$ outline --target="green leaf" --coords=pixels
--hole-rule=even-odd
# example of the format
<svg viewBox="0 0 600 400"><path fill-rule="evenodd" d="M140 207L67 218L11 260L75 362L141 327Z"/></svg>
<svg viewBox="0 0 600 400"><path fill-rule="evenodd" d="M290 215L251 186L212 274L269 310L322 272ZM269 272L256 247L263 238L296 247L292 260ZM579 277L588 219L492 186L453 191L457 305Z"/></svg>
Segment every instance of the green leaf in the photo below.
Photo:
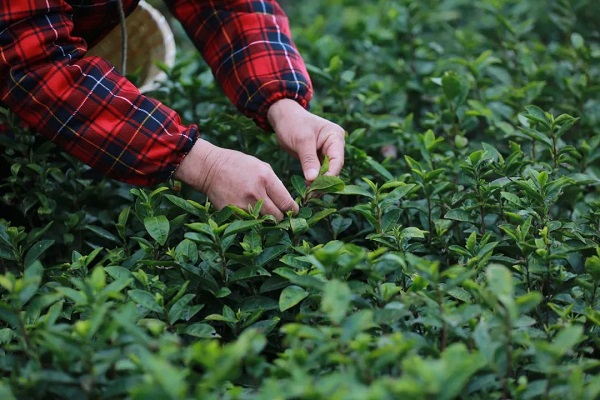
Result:
<svg viewBox="0 0 600 400"><path fill-rule="evenodd" d="M471 254L475 254L475 247L477 243L477 234L474 230L469 236L467 239L466 243L465 248L471 252Z"/></svg>
<svg viewBox="0 0 600 400"><path fill-rule="evenodd" d="M175 259L179 262L186 262L197 263L199 255L198 254L198 248L197 244L193 241L188 239L185 239L176 246L175 251Z"/></svg>
<svg viewBox="0 0 600 400"><path fill-rule="evenodd" d="M321 310L326 313L330 320L335 324L341 323L348 311L351 301L352 293L347 283L336 280L326 282L321 303Z"/></svg>
<svg viewBox="0 0 600 400"><path fill-rule="evenodd" d="M185 224L185 226L197 232L199 232L207 236L211 239L215 238L213 230L209 224L207 223L202 223L196 222L198 223L193 223Z"/></svg>
<svg viewBox="0 0 600 400"><path fill-rule="evenodd" d="M340 191L340 194L347 195L354 195L366 197L372 199L374 198L374 194L370 193L369 191L362 187L357 185L346 185L342 191Z"/></svg>
<svg viewBox="0 0 600 400"><path fill-rule="evenodd" d="M520 198L514 194L509 192L503 192L505 191L501 192L501 197L517 206L521 206L522 203Z"/></svg>
<svg viewBox="0 0 600 400"><path fill-rule="evenodd" d="M259 310L265 311L274 310L278 310L279 306L277 301L269 297L263 296L250 296L246 297L240 306L240 309L245 312L253 312Z"/></svg>
<svg viewBox="0 0 600 400"><path fill-rule="evenodd" d="M10 386L9 385L4 383L5 382L0 382L0 399L7 400L16 400L16 398L13 393Z"/></svg>
<svg viewBox="0 0 600 400"><path fill-rule="evenodd" d="M119 238L118 238L110 232L103 228L92 225L88 225L87 224L86 229L91 231L93 232L102 238L116 243L120 243L120 242Z"/></svg>
<svg viewBox="0 0 600 400"><path fill-rule="evenodd" d="M571 325L561 330L555 337L552 344L553 348L561 355L565 354L569 351L578 343L582 340L583 334L583 327L579 325Z"/></svg>
<svg viewBox="0 0 600 400"><path fill-rule="evenodd" d="M469 292L464 289L460 287L454 287L446 291L446 293L450 296L466 303L471 303L472 301L472 297L469 293Z"/></svg>
<svg viewBox="0 0 600 400"><path fill-rule="evenodd" d="M374 316L372 310L360 310L354 313L353 313L343 322L342 327L342 333L340 338L344 343L356 337L357 333L363 332L378 326L374 321Z"/></svg>
<svg viewBox="0 0 600 400"><path fill-rule="evenodd" d="M183 296L176 302L173 305L169 310L168 314L168 318L169 324L173 325L176 322L181 318L185 309L191 301L195 296L195 294L187 294Z"/></svg>
<svg viewBox="0 0 600 400"><path fill-rule="evenodd" d="M394 176L384 167L378 162L371 157L367 157L366 161L368 165L372 168L377 172L382 175L385 179L389 181L394 180Z"/></svg>
<svg viewBox="0 0 600 400"><path fill-rule="evenodd" d="M11 241L9 235L8 235L6 226L2 223L0 223L0 242L10 246L11 245Z"/></svg>
<svg viewBox="0 0 600 400"><path fill-rule="evenodd" d="M139 367L147 377L148 383L142 384L136 389L138 395L132 397L135 399L179 399L184 398L187 391L186 372L177 367L163 356L155 355L144 348L137 353Z"/></svg>
<svg viewBox="0 0 600 400"><path fill-rule="evenodd" d="M229 296L232 292L229 288L225 287L221 287L219 290L214 293L215 297L218 298L224 298Z"/></svg>
<svg viewBox="0 0 600 400"><path fill-rule="evenodd" d="M514 303L514 284L511 272L505 266L498 264L492 264L486 268L486 272L488 287L501 302L506 306L510 308ZM508 310L512 312L514 310Z"/></svg>
<svg viewBox="0 0 600 400"><path fill-rule="evenodd" d="M524 107L526 111L524 115L527 119L541 124L546 130L550 130L551 123L546 114L543 110L538 107L534 105L529 105Z"/></svg>
<svg viewBox="0 0 600 400"><path fill-rule="evenodd" d="M468 379L487 364L481 354L469 351L463 343L453 343L446 349L442 355L443 364L440 365L445 373L446 377L440 386L441 391L437 397L441 400L451 400L459 397L465 386L469 380Z"/></svg>
<svg viewBox="0 0 600 400"><path fill-rule="evenodd" d="M36 293L41 285L43 273L44 270L42 264L36 260L27 267L24 274L24 285L21 289L19 293L19 299L22 305L25 305Z"/></svg>
<svg viewBox="0 0 600 400"><path fill-rule="evenodd" d="M585 46L585 42L583 37L580 33L574 32L573 32L570 37L571 45L572 45L574 49L578 50L584 47Z"/></svg>
<svg viewBox="0 0 600 400"><path fill-rule="evenodd" d="M248 221L238 220L228 225L223 234L223 238L241 232L247 231L258 225L262 224L263 220L252 220Z"/></svg>
<svg viewBox="0 0 600 400"><path fill-rule="evenodd" d="M307 189L306 183L304 178L300 176L296 175L295 175L291 177L291 181L292 185L296 191L301 197L305 197Z"/></svg>
<svg viewBox="0 0 600 400"><path fill-rule="evenodd" d="M329 157L328 155L325 155L318 175L321 176L325 174L329 169L330 162Z"/></svg>
<svg viewBox="0 0 600 400"><path fill-rule="evenodd" d="M314 225L321 220L332 214L336 212L337 210L332 208L328 208L320 211L315 214L311 217L309 218L307 222L309 226L313 226Z"/></svg>
<svg viewBox="0 0 600 400"><path fill-rule="evenodd" d="M25 267L30 266L34 262L38 260L42 254L48 250L55 242L54 240L41 240L32 246L27 253L25 257L24 262Z"/></svg>
<svg viewBox="0 0 600 400"><path fill-rule="evenodd" d="M538 292L529 292L525 294L520 296L516 300L516 304L521 314L524 314L532 310L542 302L544 298L542 294Z"/></svg>
<svg viewBox="0 0 600 400"><path fill-rule="evenodd" d="M546 184L548 181L549 177L547 172L545 171L541 171L537 176L537 181L542 188L546 186Z"/></svg>
<svg viewBox="0 0 600 400"><path fill-rule="evenodd" d="M203 220L208 219L208 214L206 210L201 206L196 203L182 198L174 195L166 194L165 197L172 203L178 207L189 213L199 217Z"/></svg>
<svg viewBox="0 0 600 400"><path fill-rule="evenodd" d="M442 78L441 82L444 93L449 100L452 100L456 98L460 95L462 91L462 87L461 82L457 74L453 72L446 72Z"/></svg>
<svg viewBox="0 0 600 400"><path fill-rule="evenodd" d="M599 257L595 255L586 259L584 265L585 271L590 274L592 278L595 282L599 282L600 280L600 257Z"/></svg>
<svg viewBox="0 0 600 400"><path fill-rule="evenodd" d="M385 233L394 228L398 222L400 218L401 214L401 210L397 208L394 208L384 214L381 220L381 231ZM419 228L414 228L417 229Z"/></svg>
<svg viewBox="0 0 600 400"><path fill-rule="evenodd" d="M75 290L71 288L59 286L60 287L55 287L55 290L70 299L76 304L78 305L82 305L87 303L87 299L85 295L80 291Z"/></svg>
<svg viewBox="0 0 600 400"><path fill-rule="evenodd" d="M230 323L237 323L238 321L235 316L235 314L232 316L228 314L227 315L217 314L210 314L204 318L204 320L209 321L216 321Z"/></svg>
<svg viewBox="0 0 600 400"><path fill-rule="evenodd" d="M162 313L163 309L157 302L154 296L150 293L142 290L134 289L127 292L130 298L136 303L151 311L157 312L158 313Z"/></svg>
<svg viewBox="0 0 600 400"><path fill-rule="evenodd" d="M9 305L0 301L0 320L4 321L17 330L22 330L22 325L21 320L18 313Z"/></svg>
<svg viewBox="0 0 600 400"><path fill-rule="evenodd" d="M401 237L406 238L416 238L421 239L425 238L424 232L428 232L420 229L416 227L408 227L401 230Z"/></svg>
<svg viewBox="0 0 600 400"><path fill-rule="evenodd" d="M308 190L308 192L334 193L339 192L343 190L345 186L344 182L340 178L333 176L319 176L313 181Z"/></svg>
<svg viewBox="0 0 600 400"><path fill-rule="evenodd" d="M519 127L519 128L524 134L532 139L544 144L549 147L552 148L553 144L552 145L552 140L546 135L545 134L530 128L524 127Z"/></svg>
<svg viewBox="0 0 600 400"><path fill-rule="evenodd" d="M473 222L470 216L470 213L462 209L455 209L453 210L449 210L444 216L445 219L448 219L463 222Z"/></svg>
<svg viewBox="0 0 600 400"><path fill-rule="evenodd" d="M263 266L275 259L284 253L289 249L289 245L276 245L278 246L268 247L257 257L256 262L258 266Z"/></svg>
<svg viewBox="0 0 600 400"><path fill-rule="evenodd" d="M560 116L554 122L558 124L560 118L560 127L555 133L555 137L560 137L564 135L573 125L579 121L579 118L575 118L569 115L564 114Z"/></svg>
<svg viewBox="0 0 600 400"><path fill-rule="evenodd" d="M352 219L348 218L335 217L331 222L331 227L335 237L344 231L352 225L353 221Z"/></svg>
<svg viewBox="0 0 600 400"><path fill-rule="evenodd" d="M281 293L279 299L279 308L282 312L287 310L293 307L299 303L309 295L307 291L300 287L295 285L291 285L286 287Z"/></svg>
<svg viewBox="0 0 600 400"><path fill-rule="evenodd" d="M145 217L144 221L144 225L147 231L153 239L157 241L161 246L165 244L167 240L169 234L170 226L169 220L163 214L158 216Z"/></svg>
<svg viewBox="0 0 600 400"><path fill-rule="evenodd" d="M290 225L291 229L294 234L299 234L307 232L309 230L309 226L305 218L291 218L290 221Z"/></svg>
<svg viewBox="0 0 600 400"><path fill-rule="evenodd" d="M257 278L262 278L267 277L271 275L268 271L261 267L257 266L245 266L235 271L230 278L230 282L235 282L254 279Z"/></svg>
<svg viewBox="0 0 600 400"><path fill-rule="evenodd" d="M285 279L278 276L272 276L263 282L260 287L259 293L263 294L264 293L281 290L288 286L289 282Z"/></svg>
<svg viewBox="0 0 600 400"><path fill-rule="evenodd" d="M130 213L131 209L130 207L126 207L119 213L118 220L118 225L125 227L126 224L129 218Z"/></svg>
<svg viewBox="0 0 600 400"><path fill-rule="evenodd" d="M386 195L384 199L381 203L381 207L385 209L386 208L392 206L396 206L398 202L414 189L416 185L414 184L402 184Z"/></svg>

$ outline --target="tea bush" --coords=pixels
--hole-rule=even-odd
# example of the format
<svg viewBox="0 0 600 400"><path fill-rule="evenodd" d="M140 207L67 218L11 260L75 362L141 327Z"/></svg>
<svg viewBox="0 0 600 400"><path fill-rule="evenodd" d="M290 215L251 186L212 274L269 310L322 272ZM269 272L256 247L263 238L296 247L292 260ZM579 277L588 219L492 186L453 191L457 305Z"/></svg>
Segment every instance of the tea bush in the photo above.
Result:
<svg viewBox="0 0 600 400"><path fill-rule="evenodd" d="M295 39L308 64L316 91L311 110L340 123L348 131L345 169L340 178L322 177L306 189L298 163L281 153L271 135L262 132L228 105L205 65L193 51L180 52L179 61L155 96L177 109L186 121L200 123L206 139L253 154L271 163L301 204L301 212L278 223L254 209L213 209L202 195L176 182L145 190L102 179L25 128L6 110L1 115L14 134L3 136L3 157L11 172L1 183L3 218L0 225L0 399L357 399L600 399L600 152L600 32L593 1L464 0L380 1L329 0L318 2L282 2L290 15Z"/></svg>

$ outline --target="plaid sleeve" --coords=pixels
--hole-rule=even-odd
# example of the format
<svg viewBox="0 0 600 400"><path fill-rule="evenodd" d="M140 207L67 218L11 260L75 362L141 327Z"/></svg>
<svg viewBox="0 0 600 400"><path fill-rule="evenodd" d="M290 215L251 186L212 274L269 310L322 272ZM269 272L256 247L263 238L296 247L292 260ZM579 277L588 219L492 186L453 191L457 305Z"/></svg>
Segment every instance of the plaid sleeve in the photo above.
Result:
<svg viewBox="0 0 600 400"><path fill-rule="evenodd" d="M84 57L87 50L85 41L73 35L72 8L63 0L30 0L24 1L0 0L0 104L11 109L29 126L47 137L91 167L112 178L137 185L151 185L168 179L191 148L198 135L197 126L183 127L177 114L157 101L144 96L107 61L96 57Z"/></svg>
<svg viewBox="0 0 600 400"><path fill-rule="evenodd" d="M292 40L287 16L275 0L231 0L227 1L209 0L166 0L172 13L181 23L211 68L217 80L228 97L239 110L252 119L263 129L270 130L266 115L270 105L283 98L294 99L306 109L312 96L312 87L305 65Z"/></svg>

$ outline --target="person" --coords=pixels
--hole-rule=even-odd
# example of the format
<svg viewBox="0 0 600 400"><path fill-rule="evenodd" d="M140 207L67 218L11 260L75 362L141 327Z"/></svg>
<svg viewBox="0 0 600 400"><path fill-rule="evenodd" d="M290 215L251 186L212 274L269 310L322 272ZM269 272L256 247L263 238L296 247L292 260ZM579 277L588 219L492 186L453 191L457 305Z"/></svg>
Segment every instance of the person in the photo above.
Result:
<svg viewBox="0 0 600 400"><path fill-rule="evenodd" d="M105 176L139 186L152 185L175 178L206 194L211 203L218 208L231 204L244 208L264 199L261 212L281 220L288 211L298 212L298 205L269 165L248 154L220 147L200 138L200 128L194 124L184 126L176 112L154 99L144 95L105 59L85 55L87 51L119 23L119 5L129 15L140 0L0 0L0 106L9 108L29 126ZM281 148L299 160L307 183L314 181L320 168L319 160L326 156L330 159L328 175L339 175L344 163L344 130L337 124L314 114L308 110L313 91L307 69L292 39L287 15L275 0L164 0L170 11L181 24L211 69L217 81L233 104L261 128L274 133Z"/></svg>

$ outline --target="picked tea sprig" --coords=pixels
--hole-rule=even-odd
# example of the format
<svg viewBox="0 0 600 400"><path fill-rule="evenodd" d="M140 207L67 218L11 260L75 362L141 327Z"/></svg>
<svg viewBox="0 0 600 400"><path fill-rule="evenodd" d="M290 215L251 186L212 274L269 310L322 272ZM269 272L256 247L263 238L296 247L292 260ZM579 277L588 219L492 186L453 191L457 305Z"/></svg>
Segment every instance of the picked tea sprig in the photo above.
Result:
<svg viewBox="0 0 600 400"><path fill-rule="evenodd" d="M304 205L312 198L324 194L341 192L345 187L345 183L338 177L325 175L329 169L329 157L325 156L323 161L317 178L308 185L303 177L295 175L290 179L294 188L301 197L296 201L300 200L299 204Z"/></svg>

